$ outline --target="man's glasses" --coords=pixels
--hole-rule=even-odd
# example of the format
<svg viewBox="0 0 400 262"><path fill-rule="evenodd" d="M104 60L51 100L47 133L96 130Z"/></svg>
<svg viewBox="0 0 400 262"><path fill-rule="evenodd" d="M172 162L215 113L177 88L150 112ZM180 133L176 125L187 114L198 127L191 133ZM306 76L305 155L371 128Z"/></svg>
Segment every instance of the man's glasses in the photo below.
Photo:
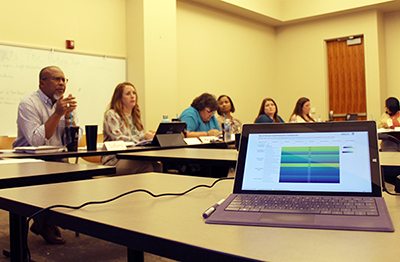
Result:
<svg viewBox="0 0 400 262"><path fill-rule="evenodd" d="M55 82L59 82L61 81L66 84L67 82L68 84L68 79L65 78L52 76L51 79L52 80L57 81ZM47 78L42 78L42 80L45 80L49 78Z"/></svg>

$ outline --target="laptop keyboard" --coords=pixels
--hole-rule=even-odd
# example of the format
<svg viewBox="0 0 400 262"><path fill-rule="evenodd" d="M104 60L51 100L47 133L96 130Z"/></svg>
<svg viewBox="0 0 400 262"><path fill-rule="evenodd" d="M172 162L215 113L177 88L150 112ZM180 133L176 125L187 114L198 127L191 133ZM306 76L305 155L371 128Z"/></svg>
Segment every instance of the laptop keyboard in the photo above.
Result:
<svg viewBox="0 0 400 262"><path fill-rule="evenodd" d="M256 212L269 212L288 213L311 214L343 215L366 216L378 216L378 212L374 198L351 197L313 196L287 196L269 195L265 196L253 195L238 195L233 200L224 210L231 211Z"/></svg>

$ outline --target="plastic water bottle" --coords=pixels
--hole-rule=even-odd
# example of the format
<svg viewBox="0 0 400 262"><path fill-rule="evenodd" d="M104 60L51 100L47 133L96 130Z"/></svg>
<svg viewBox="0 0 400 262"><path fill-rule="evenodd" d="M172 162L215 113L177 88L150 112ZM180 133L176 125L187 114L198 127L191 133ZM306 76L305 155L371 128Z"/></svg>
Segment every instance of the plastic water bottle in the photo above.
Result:
<svg viewBox="0 0 400 262"><path fill-rule="evenodd" d="M170 122L169 118L168 120L168 115L163 115L163 118L161 122Z"/></svg>
<svg viewBox="0 0 400 262"><path fill-rule="evenodd" d="M224 140L225 142L230 141L231 141L232 128L231 121L228 119L225 120L224 129Z"/></svg>

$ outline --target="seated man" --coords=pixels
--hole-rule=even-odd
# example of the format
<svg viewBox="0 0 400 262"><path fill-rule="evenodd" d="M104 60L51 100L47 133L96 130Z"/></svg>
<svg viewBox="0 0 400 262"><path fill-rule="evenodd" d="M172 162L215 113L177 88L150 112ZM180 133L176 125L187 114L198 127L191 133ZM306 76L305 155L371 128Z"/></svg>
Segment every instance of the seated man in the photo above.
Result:
<svg viewBox="0 0 400 262"><path fill-rule="evenodd" d="M64 132L65 126L73 125L77 125L78 121L75 110L77 107L77 103L75 99L71 94L64 98L67 80L62 70L55 66L51 66L41 69L39 76L39 90L25 97L20 103L18 109L18 117L17 121L18 129L18 135L12 147L25 146L32 146L51 145L60 146L64 145ZM35 220L31 227L31 231L43 237L48 243L55 244L64 244L65 240L61 236L59 227Z"/></svg>

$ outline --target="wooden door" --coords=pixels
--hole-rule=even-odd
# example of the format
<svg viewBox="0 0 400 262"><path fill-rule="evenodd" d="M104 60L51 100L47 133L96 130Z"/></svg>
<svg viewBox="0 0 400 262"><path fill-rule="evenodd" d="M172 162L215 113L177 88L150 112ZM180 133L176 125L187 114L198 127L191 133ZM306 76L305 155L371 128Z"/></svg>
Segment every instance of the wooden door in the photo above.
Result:
<svg viewBox="0 0 400 262"><path fill-rule="evenodd" d="M330 119L336 121L344 121L347 114L358 114L358 120L365 120L367 115L366 106L365 68L364 53L364 45L363 36L359 36L352 38L345 38L326 41L327 45L328 67L329 91L329 103Z"/></svg>

